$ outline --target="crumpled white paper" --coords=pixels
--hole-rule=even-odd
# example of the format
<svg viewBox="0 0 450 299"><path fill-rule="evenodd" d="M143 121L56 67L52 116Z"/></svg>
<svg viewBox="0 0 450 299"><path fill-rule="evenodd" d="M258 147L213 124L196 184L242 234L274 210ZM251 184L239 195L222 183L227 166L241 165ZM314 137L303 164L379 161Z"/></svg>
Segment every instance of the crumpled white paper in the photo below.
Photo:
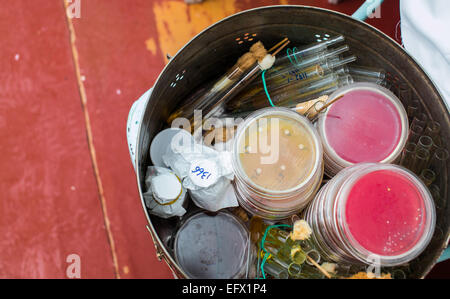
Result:
<svg viewBox="0 0 450 299"><path fill-rule="evenodd" d="M152 178L162 175L167 174L171 174L176 175L175 173L168 169L161 167L149 166L147 170L145 181L147 191L143 195L146 205L149 210L149 213L166 219L175 216L183 216L186 212L185 208L183 207L186 197L187 190L181 184L181 192L177 199L166 199L158 198L156 194L152 191L156 188L152 184ZM163 186L169 188L172 186Z"/></svg>
<svg viewBox="0 0 450 299"><path fill-rule="evenodd" d="M183 187L187 188L190 195L195 204L199 207L214 212L224 208L239 206L230 181L234 180L234 175L231 162L231 153L227 151L220 152L198 143L192 142L191 144L174 147L167 151L163 158L164 163L174 171L183 180Z"/></svg>

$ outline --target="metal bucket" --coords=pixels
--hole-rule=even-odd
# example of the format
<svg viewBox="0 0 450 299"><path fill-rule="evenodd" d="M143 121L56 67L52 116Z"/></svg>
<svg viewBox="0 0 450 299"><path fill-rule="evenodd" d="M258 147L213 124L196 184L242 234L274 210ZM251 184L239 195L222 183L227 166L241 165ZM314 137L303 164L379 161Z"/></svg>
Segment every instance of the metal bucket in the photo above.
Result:
<svg viewBox="0 0 450 299"><path fill-rule="evenodd" d="M182 48L170 61L160 75L155 84L152 93L148 92L139 100L143 114L137 134L137 146L131 156L135 156L135 166L142 205L148 221L148 229L154 242L158 258L165 261L177 277L182 278L188 277L174 260L172 249L173 235L179 224L174 220L166 220L149 215L142 196L146 169L150 164L149 147L152 139L165 125L165 121L170 113L200 84L223 73L235 59L244 53L250 44L237 42L237 38L256 35L255 40L260 40L267 46L287 36L291 41L291 45L300 45L315 42L317 34L344 35L352 53L356 55L361 65L383 68L401 81L407 84L420 102L424 113L441 124L443 141L450 140L450 120L449 113L441 96L431 80L413 59L394 41L378 30L362 22L340 13L318 8L299 6L274 6L254 9L239 13L222 20L203 31ZM410 264L414 274L412 278L423 278L435 264L447 245L450 228L449 222L450 208L448 204L449 162L443 172L438 174L443 195L447 203L437 216L437 228L432 241L422 255ZM196 208L190 205L188 215Z"/></svg>

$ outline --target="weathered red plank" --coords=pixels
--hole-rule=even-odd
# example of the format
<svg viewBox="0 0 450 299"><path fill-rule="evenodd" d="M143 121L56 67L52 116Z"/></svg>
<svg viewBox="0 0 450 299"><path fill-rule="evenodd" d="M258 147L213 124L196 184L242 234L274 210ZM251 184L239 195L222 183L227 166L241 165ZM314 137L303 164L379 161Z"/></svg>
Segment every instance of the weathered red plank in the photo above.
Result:
<svg viewBox="0 0 450 299"><path fill-rule="evenodd" d="M0 50L0 149L0 199L0 278L65 278L68 265L66 259L71 253L80 256L81 278L114 277L110 248L106 238L105 229L86 139L84 120L73 66L68 32L62 2L57 0L47 1L18 1L10 1L0 9L0 34L2 38Z"/></svg>

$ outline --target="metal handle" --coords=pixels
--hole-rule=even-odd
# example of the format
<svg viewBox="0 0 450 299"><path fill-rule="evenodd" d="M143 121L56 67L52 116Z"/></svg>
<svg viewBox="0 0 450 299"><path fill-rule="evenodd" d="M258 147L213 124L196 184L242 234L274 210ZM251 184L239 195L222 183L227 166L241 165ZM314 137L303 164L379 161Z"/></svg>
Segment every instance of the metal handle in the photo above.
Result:
<svg viewBox="0 0 450 299"><path fill-rule="evenodd" d="M147 224L146 226L147 230L148 230L150 235L155 248L156 254L156 256L159 262L161 262L163 258L164 255L162 251L155 240L153 236L153 234L149 226Z"/></svg>
<svg viewBox="0 0 450 299"><path fill-rule="evenodd" d="M183 275L173 267L171 263L166 256L162 250L159 245L155 240L153 233L151 229L147 224L146 226L147 230L148 230L155 248L156 254L156 256L159 262L164 261L167 265L176 279L177 278L183 277Z"/></svg>

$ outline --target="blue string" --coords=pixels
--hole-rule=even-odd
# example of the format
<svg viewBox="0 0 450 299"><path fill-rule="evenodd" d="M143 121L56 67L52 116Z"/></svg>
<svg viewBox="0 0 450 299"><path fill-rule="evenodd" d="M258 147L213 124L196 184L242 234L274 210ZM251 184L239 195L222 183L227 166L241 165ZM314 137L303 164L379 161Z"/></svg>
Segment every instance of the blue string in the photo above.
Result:
<svg viewBox="0 0 450 299"><path fill-rule="evenodd" d="M261 247L265 254L260 266L262 275L263 276L262 279L266 279L264 268L265 263L268 258L269 258L270 254L264 247L264 244L268 233L270 229L280 227L286 227L291 228L292 226L284 224L280 224L282 225L276 225L268 226L266 229L261 241Z"/></svg>
<svg viewBox="0 0 450 299"><path fill-rule="evenodd" d="M265 69L262 73L262 79L263 85L265 92L270 104L271 104L272 107L276 107L275 106L272 101L268 92L267 86L266 84L265 75L266 71Z"/></svg>

